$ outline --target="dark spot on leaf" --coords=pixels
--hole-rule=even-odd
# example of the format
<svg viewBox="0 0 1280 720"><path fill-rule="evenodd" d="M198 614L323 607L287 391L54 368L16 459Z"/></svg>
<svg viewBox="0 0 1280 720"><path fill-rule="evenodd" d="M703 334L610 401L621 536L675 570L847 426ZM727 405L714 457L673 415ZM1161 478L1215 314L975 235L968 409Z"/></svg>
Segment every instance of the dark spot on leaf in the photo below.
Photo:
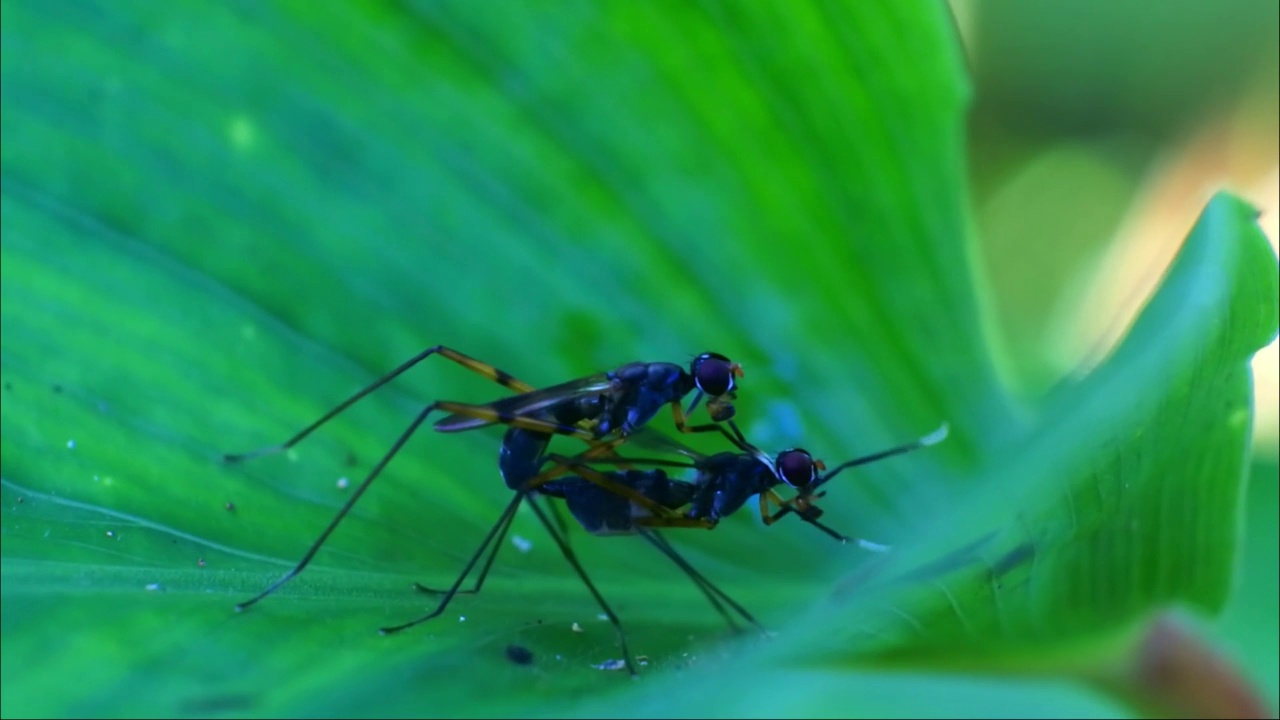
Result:
<svg viewBox="0 0 1280 720"><path fill-rule="evenodd" d="M1029 543L1023 543L1008 553L994 564L991 569L992 576L998 579L1015 569L1034 559L1036 552L1035 546Z"/></svg>
<svg viewBox="0 0 1280 720"><path fill-rule="evenodd" d="M4 388L6 391L10 391L14 388L11 382L5 382L4 384Z"/></svg>
<svg viewBox="0 0 1280 720"><path fill-rule="evenodd" d="M234 512L236 508L234 503L227 501L224 506L228 512Z"/></svg>
<svg viewBox="0 0 1280 720"><path fill-rule="evenodd" d="M532 651L522 646L513 644L507 646L505 652L508 659L512 662L519 665L532 665L534 657Z"/></svg>
<svg viewBox="0 0 1280 720"><path fill-rule="evenodd" d="M61 394L63 389L60 384L55 384L51 386L52 391L56 394Z"/></svg>

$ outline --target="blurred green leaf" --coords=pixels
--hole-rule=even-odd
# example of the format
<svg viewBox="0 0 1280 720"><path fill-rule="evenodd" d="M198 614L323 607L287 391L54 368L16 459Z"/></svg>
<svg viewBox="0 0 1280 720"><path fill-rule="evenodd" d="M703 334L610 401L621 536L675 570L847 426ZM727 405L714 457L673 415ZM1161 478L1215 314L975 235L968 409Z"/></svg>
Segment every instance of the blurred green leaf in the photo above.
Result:
<svg viewBox="0 0 1280 720"><path fill-rule="evenodd" d="M1245 502L1242 538L1244 547L1231 598L1215 623L1225 651L1236 657L1249 677L1265 690L1268 702L1275 708L1280 697L1280 657L1274 639L1280 636L1280 615L1275 612L1280 583L1280 469L1277 465L1277 453L1274 447L1259 449L1252 467Z"/></svg>
<svg viewBox="0 0 1280 720"><path fill-rule="evenodd" d="M1141 4L1088 0L1067 4L1026 3L1015 0L986 0L974 4L974 34L983 40L974 68L987 92L977 112L979 124L999 118L998 108L1013 109L1002 117L1008 133L1039 135L1069 133L1092 139L1120 124L1129 128L1126 139L1151 150L1157 139L1176 136L1249 91L1252 82L1260 82L1274 112L1280 68L1280 40L1274 32L1280 13L1276 4L1265 0L1240 0L1225 14L1221 7L1195 0L1169 0L1156 12Z"/></svg>
<svg viewBox="0 0 1280 720"><path fill-rule="evenodd" d="M931 537L920 542L927 564L892 578L891 567L862 585L904 585L919 598L895 603L894 612L911 614L902 638L894 638L887 651L895 660L962 662L971 667L987 654L1003 665L1012 652L1024 666L1059 661L1044 652L1046 641L1085 641L1101 632L1128 632L1128 626L1164 604L1180 600L1214 613L1226 601L1239 537L1238 520L1252 419L1248 358L1275 335L1277 312L1262 299L1277 294L1275 256L1246 204L1221 195L1205 211L1170 272L1120 348L1101 369L1047 401L1036 429L994 460L975 485L981 489L958 508L953 523L935 526ZM862 587L852 605L874 601L869 588Z"/></svg>
<svg viewBox="0 0 1280 720"><path fill-rule="evenodd" d="M0 266L3 582L0 624L4 715L693 715L993 713L1116 715L1116 706L1059 679L959 679L933 674L992 638L996 659L1047 643L1072 658L1166 602L1219 606L1229 578L1247 413L1243 359L1276 324L1259 299L1275 296L1275 268L1243 208L1226 197L1213 204L1162 291L1111 364L1042 409L1016 406L996 382L970 267L961 142L966 93L953 30L939 6L921 3L814 6L756 3L506 6L500 15L463 3L161 5L10 2L0 6L3 260ZM363 475L422 404L438 397L485 401L501 391L449 364L429 364L360 404L291 453L227 468L219 454L276 442L424 346L444 341L540 386L635 359L675 360L714 348L747 365L739 412L751 439L773 451L798 442L833 462L952 423L951 439L930 451L870 467L827 501L832 525L897 546L883 559L838 546L794 522L765 530L745 512L713 532L672 536L692 562L782 634L731 641L696 589L636 538L572 539L648 665L639 684L591 666L617 655L613 634L531 516L519 515L513 533L534 543L527 554L506 549L483 595L459 599L438 621L390 639L372 632L429 607L409 584L451 581L508 497L492 469L498 431L416 437L301 577L247 614L230 609L289 568ZM985 578L1030 542L1034 561L1012 563L1002 589ZM1196 571L1179 576L1162 543L1196 557ZM534 651L529 668L504 658L509 643ZM886 678L875 672L895 657L913 672ZM1045 628L1045 617L1070 605L1068 621Z"/></svg>

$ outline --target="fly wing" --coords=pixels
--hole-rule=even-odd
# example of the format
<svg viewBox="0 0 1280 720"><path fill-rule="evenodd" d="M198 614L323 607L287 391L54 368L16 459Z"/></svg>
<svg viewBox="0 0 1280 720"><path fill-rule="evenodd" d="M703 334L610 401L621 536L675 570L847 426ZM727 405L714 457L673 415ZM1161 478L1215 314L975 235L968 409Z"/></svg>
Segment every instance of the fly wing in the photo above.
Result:
<svg viewBox="0 0 1280 720"><path fill-rule="evenodd" d="M635 431L627 437L625 446L667 453L682 455L691 459L695 462L703 461L707 456L671 437L648 426L645 426Z"/></svg>
<svg viewBox="0 0 1280 720"><path fill-rule="evenodd" d="M557 405L574 400L585 395L600 393L609 390L612 384L607 374L601 373L546 388L503 398L491 403L472 405L487 417L477 417L460 413L450 415L436 422L433 427L440 432L456 432L500 423L500 417L529 417L542 418L547 416L547 411Z"/></svg>

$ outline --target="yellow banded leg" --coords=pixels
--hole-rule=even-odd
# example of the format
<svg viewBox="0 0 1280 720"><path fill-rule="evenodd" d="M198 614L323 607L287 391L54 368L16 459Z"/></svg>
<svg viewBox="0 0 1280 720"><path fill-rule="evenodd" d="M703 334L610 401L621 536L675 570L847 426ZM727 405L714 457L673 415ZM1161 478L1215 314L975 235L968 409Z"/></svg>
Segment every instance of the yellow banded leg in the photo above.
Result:
<svg viewBox="0 0 1280 720"><path fill-rule="evenodd" d="M506 372L442 345L437 345L421 352L332 408L316 420L282 443L243 453L224 454L224 462L234 463L287 450L358 401L431 356L437 354L454 362L469 370L510 389L520 392L530 392L533 387L515 378Z"/></svg>
<svg viewBox="0 0 1280 720"><path fill-rule="evenodd" d="M766 526L771 525L780 518L782 509L789 505L791 501L785 501L776 493L771 489L759 494L759 503L761 516L762 520ZM770 508L770 501L779 506L779 513L775 514L771 513Z"/></svg>
<svg viewBox="0 0 1280 720"><path fill-rule="evenodd" d="M520 488L520 492L528 492L536 489L547 482L568 473L575 468L575 465L557 463L555 466L536 475L525 482ZM622 443L626 438L619 437L598 444L571 459L572 462L580 465L595 457L609 454L613 448Z"/></svg>
<svg viewBox="0 0 1280 720"><path fill-rule="evenodd" d="M592 450L608 445L598 442L591 432L581 428L545 420L495 411L491 406L442 401L435 404L439 409L445 412L471 417L493 423L500 423L510 426L543 433L564 435L581 439L594 444Z"/></svg>
<svg viewBox="0 0 1280 720"><path fill-rule="evenodd" d="M738 444L730 433L717 423L711 423L700 425L691 426L687 424L687 418L681 405L680 400L675 400L670 403L675 425L678 431L682 433L694 433L715 431L719 431L736 444Z"/></svg>
<svg viewBox="0 0 1280 720"><path fill-rule="evenodd" d="M574 473L586 480L616 495L622 496L634 504L648 511L654 516L665 518L675 516L675 510L662 505L633 489L621 484L598 471L584 465L568 465ZM560 459L572 462L574 459L561 457Z"/></svg>
<svg viewBox="0 0 1280 720"><path fill-rule="evenodd" d="M532 392L535 388L504 371L494 366L443 345L438 345L434 349L438 354L487 379L518 393Z"/></svg>

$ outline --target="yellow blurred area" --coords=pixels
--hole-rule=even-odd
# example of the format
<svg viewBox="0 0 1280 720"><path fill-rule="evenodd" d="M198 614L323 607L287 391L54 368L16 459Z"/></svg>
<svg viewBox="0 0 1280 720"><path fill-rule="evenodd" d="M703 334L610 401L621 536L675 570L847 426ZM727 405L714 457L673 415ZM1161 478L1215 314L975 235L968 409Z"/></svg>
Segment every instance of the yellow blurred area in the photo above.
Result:
<svg viewBox="0 0 1280 720"><path fill-rule="evenodd" d="M1068 333L1067 342L1079 348L1088 348L1085 364L1100 359L1121 337L1156 286L1209 197L1220 188L1227 188L1251 202L1261 213L1259 222L1275 250L1280 254L1280 165L1274 164L1274 154L1257 153L1258 145L1248 132L1241 133L1230 121L1212 125L1182 145L1169 150L1162 162L1156 163L1135 200L1126 219L1084 297ZM1275 340L1255 355L1252 363L1255 385L1255 452L1280 445L1280 347Z"/></svg>
<svg viewBox="0 0 1280 720"><path fill-rule="evenodd" d="M1280 109L1276 91L1275 3L1240 0L1226 13L1194 0L1173 0L1152 16L1148 6L1089 0L1068 4L1030 4L1009 0L950 0L969 61L975 94L970 124L973 191L986 274L992 283L998 344L1005 345L1004 373L1019 392L1035 396L1061 377L1087 372L1114 348L1154 290L1205 204L1218 190L1230 191L1258 207L1262 229L1280 253ZM1255 379L1255 453L1274 455L1280 444L1280 348L1274 340L1252 362Z"/></svg>

